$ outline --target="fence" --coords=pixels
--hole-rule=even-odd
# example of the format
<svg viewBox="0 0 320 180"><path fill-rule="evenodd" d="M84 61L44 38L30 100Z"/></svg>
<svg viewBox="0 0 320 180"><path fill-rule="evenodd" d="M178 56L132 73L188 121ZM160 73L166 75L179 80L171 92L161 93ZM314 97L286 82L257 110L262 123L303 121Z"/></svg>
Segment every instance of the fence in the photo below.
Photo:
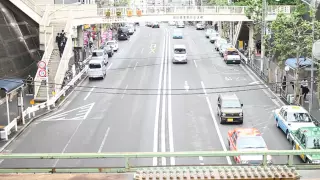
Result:
<svg viewBox="0 0 320 180"><path fill-rule="evenodd" d="M125 159L124 164L120 167L116 167L114 166L106 168L101 167L97 168L78 168L74 167L70 168L61 168L57 167L51 168L16 168L12 169L8 168L1 168L0 173L17 173L15 172L24 173L40 173L67 172L71 173L80 172L95 172L91 170L93 169L97 172L101 172L102 169L108 169L109 172L130 172L134 171L138 168L141 168L141 166L131 164L130 160L135 159L149 158L150 160L155 157L164 158L178 158L203 157L227 157L248 156L252 155L257 156L263 156L261 165L265 166L269 165L267 160L269 156L288 156L287 162L287 166L293 166L298 169L320 169L320 164L294 164L293 161L294 156L299 156L302 154L306 155L309 154L316 155L320 155L320 151L315 149L310 150L274 150L252 151L204 151L194 152L190 151L186 152L140 152L100 153L35 153L31 154L25 153L0 154L0 159L37 159L41 160L64 159L72 159L76 160L83 159ZM188 163L183 165L189 165Z"/></svg>

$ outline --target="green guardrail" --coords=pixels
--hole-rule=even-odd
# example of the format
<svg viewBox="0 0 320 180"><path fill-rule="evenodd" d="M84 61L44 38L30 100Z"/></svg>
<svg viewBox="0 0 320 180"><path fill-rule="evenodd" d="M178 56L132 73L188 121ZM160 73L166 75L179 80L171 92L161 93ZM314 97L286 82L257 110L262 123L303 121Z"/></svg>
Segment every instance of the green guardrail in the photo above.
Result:
<svg viewBox="0 0 320 180"><path fill-rule="evenodd" d="M225 157L245 155L262 155L263 159L262 166L268 166L267 160L267 156L288 156L288 160L286 165L289 167L294 167L298 169L320 169L320 164L293 164L293 156L304 154L305 155L313 155L320 154L320 150L316 149L312 149L310 150L275 150L253 151L201 151L179 152L166 152L162 153L158 152L126 152L112 153L114 152L106 153L0 153L0 159L39 159L43 160L62 159L100 159L117 158L124 159L125 163L123 167L92 168L79 168L75 167L71 168L61 168L57 167L51 168L1 168L0 173L43 173L47 172L52 173L57 172L61 173L70 172L78 173L76 172L131 172L136 170L140 167L130 164L130 159L145 158L163 157L167 158L172 157L182 158L191 157Z"/></svg>

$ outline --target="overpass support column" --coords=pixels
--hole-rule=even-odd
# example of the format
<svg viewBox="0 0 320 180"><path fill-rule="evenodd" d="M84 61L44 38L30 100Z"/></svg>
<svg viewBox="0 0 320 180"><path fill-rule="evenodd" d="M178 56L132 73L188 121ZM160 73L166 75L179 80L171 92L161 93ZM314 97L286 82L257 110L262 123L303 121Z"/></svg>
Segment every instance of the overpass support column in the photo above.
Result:
<svg viewBox="0 0 320 180"><path fill-rule="evenodd" d="M84 43L83 26L78 26L77 29L77 41L76 39L77 43L76 42L77 46L78 47L83 47Z"/></svg>
<svg viewBox="0 0 320 180"><path fill-rule="evenodd" d="M252 57L254 53L255 45L253 35L254 37L254 30L253 25L254 24L250 23L249 28L249 40L248 44L249 52L249 60L253 59L253 57Z"/></svg>
<svg viewBox="0 0 320 180"><path fill-rule="evenodd" d="M222 24L220 20L218 23L217 21L218 25L218 32L220 35L221 37L222 35Z"/></svg>

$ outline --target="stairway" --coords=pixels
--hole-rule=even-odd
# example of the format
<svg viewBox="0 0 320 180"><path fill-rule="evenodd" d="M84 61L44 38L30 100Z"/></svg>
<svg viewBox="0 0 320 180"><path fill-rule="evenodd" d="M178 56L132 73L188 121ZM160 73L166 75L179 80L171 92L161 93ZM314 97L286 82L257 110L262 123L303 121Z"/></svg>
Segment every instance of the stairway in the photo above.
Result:
<svg viewBox="0 0 320 180"><path fill-rule="evenodd" d="M48 61L48 65L49 91L49 97L52 97L52 93L55 89L55 77L57 73L58 68L61 60L59 51L57 43L55 43L55 39L57 34L62 32L62 31L65 27L66 22L53 22L55 23L51 23L50 26L53 26L53 37L54 39L53 50L49 60ZM47 99L47 88L45 84L45 82L41 83L39 90L37 91L39 92L35 92L35 101L40 102L46 101Z"/></svg>
<svg viewBox="0 0 320 180"><path fill-rule="evenodd" d="M237 44L237 42L239 37L243 22L242 21L238 21L236 26L235 26L233 38L233 43L232 41L233 44L231 45L236 46Z"/></svg>
<svg viewBox="0 0 320 180"><path fill-rule="evenodd" d="M49 74L48 72L49 82L49 98L52 97L52 93L54 90L54 80L60 60L59 50L58 49L54 49L52 53L49 61L48 68ZM41 85L35 98L35 101L38 102L43 102L47 100L47 88L44 80Z"/></svg>
<svg viewBox="0 0 320 180"><path fill-rule="evenodd" d="M37 6L35 2L32 0L8 0L18 8L32 19L37 23L40 24L41 19L43 14L43 10Z"/></svg>

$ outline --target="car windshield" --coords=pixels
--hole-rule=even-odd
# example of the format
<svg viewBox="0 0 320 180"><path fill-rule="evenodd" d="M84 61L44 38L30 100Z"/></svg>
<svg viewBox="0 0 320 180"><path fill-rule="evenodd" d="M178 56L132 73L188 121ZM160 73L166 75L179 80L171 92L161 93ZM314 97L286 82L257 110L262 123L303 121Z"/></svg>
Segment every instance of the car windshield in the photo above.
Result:
<svg viewBox="0 0 320 180"><path fill-rule="evenodd" d="M99 64L89 64L89 68L92 69L97 69L101 68L101 65Z"/></svg>
<svg viewBox="0 0 320 180"><path fill-rule="evenodd" d="M228 50L227 55L238 55L240 54L236 51L229 51Z"/></svg>
<svg viewBox="0 0 320 180"><path fill-rule="evenodd" d="M237 149L249 149L254 148L252 149L261 148L265 148L267 147L265 142L263 138L261 137L263 136L246 136L244 137L238 137L236 144L237 145Z"/></svg>
<svg viewBox="0 0 320 180"><path fill-rule="evenodd" d="M92 57L96 57L103 56L103 52L93 52L92 55ZM103 45L102 47L99 48L103 49Z"/></svg>
<svg viewBox="0 0 320 180"><path fill-rule="evenodd" d="M228 100L230 99L225 99L227 100L223 100L222 103L222 107L225 108L240 108L241 106L241 104L238 100L234 99L230 100L232 99Z"/></svg>
<svg viewBox="0 0 320 180"><path fill-rule="evenodd" d="M311 137L313 136L309 137L308 136L306 143L306 148L309 149L320 149L320 136Z"/></svg>
<svg viewBox="0 0 320 180"><path fill-rule="evenodd" d="M174 48L174 53L177 54L186 54L186 49L180 48L176 48L175 50Z"/></svg>
<svg viewBox="0 0 320 180"><path fill-rule="evenodd" d="M307 113L288 113L288 115L287 120L291 122L312 122L312 120L309 114Z"/></svg>
<svg viewBox="0 0 320 180"><path fill-rule="evenodd" d="M114 42L108 42L107 45L114 45L116 43Z"/></svg>

